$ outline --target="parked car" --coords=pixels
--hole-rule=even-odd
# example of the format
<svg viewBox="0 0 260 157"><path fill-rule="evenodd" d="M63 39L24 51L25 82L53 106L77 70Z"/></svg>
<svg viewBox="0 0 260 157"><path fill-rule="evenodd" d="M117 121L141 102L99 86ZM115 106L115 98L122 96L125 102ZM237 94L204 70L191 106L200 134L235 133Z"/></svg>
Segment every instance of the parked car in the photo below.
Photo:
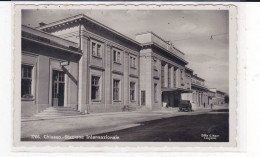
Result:
<svg viewBox="0 0 260 157"><path fill-rule="evenodd" d="M179 103L179 112L182 111L192 112L192 106L189 100L181 100Z"/></svg>

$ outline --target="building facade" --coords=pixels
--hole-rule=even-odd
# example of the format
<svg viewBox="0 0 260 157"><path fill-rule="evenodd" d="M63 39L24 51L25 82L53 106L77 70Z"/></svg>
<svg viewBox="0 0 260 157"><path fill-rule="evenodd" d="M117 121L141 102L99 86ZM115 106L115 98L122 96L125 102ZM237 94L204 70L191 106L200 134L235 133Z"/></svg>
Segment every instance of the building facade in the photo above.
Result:
<svg viewBox="0 0 260 157"><path fill-rule="evenodd" d="M188 100L192 103L193 107L193 109L200 108L208 108L210 104L210 98L208 93L208 89L205 85L205 80L200 77L199 78L196 74L190 73L191 75L191 88L192 92L191 93L183 94L182 97L183 100Z"/></svg>
<svg viewBox="0 0 260 157"><path fill-rule="evenodd" d="M70 106L76 108L77 103L78 75L78 64L79 60L82 55L81 51L77 47L77 43L66 40L41 31L24 26L22 26L22 39L21 84L21 105L22 116L30 116L43 110L51 106ZM64 63L69 63L69 65L63 66L60 64Z"/></svg>
<svg viewBox="0 0 260 157"><path fill-rule="evenodd" d="M188 63L184 58L184 53L175 48L172 44L166 41L154 33L152 32L144 32L136 35L136 40L142 44L142 48L140 52L140 65L141 69L140 78L141 104L141 105L153 110L157 110L164 106L165 107L177 107L179 102L181 99L181 94L190 91L191 85L186 83L191 81L186 81L185 71L185 67Z"/></svg>
<svg viewBox="0 0 260 157"><path fill-rule="evenodd" d="M204 108L209 107L208 89L205 85L205 80L199 77L196 74L192 76L192 89L193 101L192 101L195 105L195 107L199 107L199 108L203 107Z"/></svg>
<svg viewBox="0 0 260 157"><path fill-rule="evenodd" d="M217 88L210 88L209 90L214 93L213 102L215 105L220 104L225 104L225 96L227 96L227 94L226 93L216 89Z"/></svg>
<svg viewBox="0 0 260 157"><path fill-rule="evenodd" d="M22 25L22 80L21 84L22 98L22 116L30 116L52 106L65 106L73 108L85 113L121 111L124 105L132 105L134 108L139 106L140 102L140 91L139 93L140 81L139 77L140 69L139 54L141 47L139 43L92 19L84 15L79 15L48 24L41 23L39 28L33 29Z"/></svg>
<svg viewBox="0 0 260 157"><path fill-rule="evenodd" d="M22 25L22 46L21 77L21 105L22 117L28 117L40 112L50 107L68 107L79 111L83 113L116 112L122 111L125 106L129 107L133 110L144 109L155 110L159 110L163 107L178 107L180 100L190 100L197 107L205 107L209 105L209 98L208 91L205 85L205 80L193 74L193 70L186 67L188 63L185 59L184 53L177 49L172 43L165 40L152 32L146 32L137 34L134 40L82 14L78 15L48 24L42 23L36 28L32 28ZM222 102L223 95L216 91L213 96L218 98L213 101Z"/></svg>

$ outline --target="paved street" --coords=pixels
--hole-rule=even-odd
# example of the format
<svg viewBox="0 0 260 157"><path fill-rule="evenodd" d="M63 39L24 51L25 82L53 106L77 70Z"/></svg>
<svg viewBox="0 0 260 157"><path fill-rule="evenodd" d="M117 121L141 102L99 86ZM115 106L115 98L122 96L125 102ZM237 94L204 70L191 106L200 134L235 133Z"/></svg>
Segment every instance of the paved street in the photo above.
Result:
<svg viewBox="0 0 260 157"><path fill-rule="evenodd" d="M136 127L107 133L98 135L99 136L117 136L121 138L116 141L127 141L146 142L144 141L150 142L154 141L159 142L199 142L203 141L212 142L228 142L228 136L229 138L228 131L229 131L228 124L228 117L229 119L228 113L218 114L212 114L208 114L192 115L187 115L175 117L165 118L141 123L141 125ZM215 139L211 139L203 138L201 137L205 135L213 135L219 136Z"/></svg>
<svg viewBox="0 0 260 157"><path fill-rule="evenodd" d="M168 111L146 112L128 112L118 113L96 114L89 115L78 117L57 119L26 121L21 122L21 136L22 140L54 140L63 141L65 136L73 136L100 135L119 136L120 140L133 141L143 140L146 141L179 141L184 139L178 138L175 136L190 138L195 140L202 139L200 137L192 138L189 132L191 129L195 136L200 135L200 133L213 133L206 129L217 130L224 128L223 132L228 131L228 115L226 111L218 112L209 112L209 109L204 109L193 112L186 112ZM227 137L227 135L222 134L221 138ZM181 132L184 136L179 136Z"/></svg>

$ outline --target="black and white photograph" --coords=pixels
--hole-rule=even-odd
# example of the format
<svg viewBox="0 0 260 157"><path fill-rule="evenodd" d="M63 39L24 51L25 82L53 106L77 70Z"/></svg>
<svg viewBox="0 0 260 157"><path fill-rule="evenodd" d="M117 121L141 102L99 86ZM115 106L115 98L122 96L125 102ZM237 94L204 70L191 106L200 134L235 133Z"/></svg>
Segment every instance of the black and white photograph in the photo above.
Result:
<svg viewBox="0 0 260 157"><path fill-rule="evenodd" d="M125 9L99 9L78 9L66 7L62 8L37 7L21 8L19 31L14 35L18 42L16 50L18 67L15 74L17 83L16 90L20 105L15 105L16 113L19 123L18 132L19 143L45 142L74 143L148 142L183 143L203 143L211 147L210 143L235 143L236 131L230 131L236 127L234 123L236 106L235 99L230 92L236 90L231 85L231 73L237 71L229 66L237 59L231 55L231 38L236 38L230 33L231 27L230 20L232 18L228 7L212 9L166 9L137 8Z"/></svg>

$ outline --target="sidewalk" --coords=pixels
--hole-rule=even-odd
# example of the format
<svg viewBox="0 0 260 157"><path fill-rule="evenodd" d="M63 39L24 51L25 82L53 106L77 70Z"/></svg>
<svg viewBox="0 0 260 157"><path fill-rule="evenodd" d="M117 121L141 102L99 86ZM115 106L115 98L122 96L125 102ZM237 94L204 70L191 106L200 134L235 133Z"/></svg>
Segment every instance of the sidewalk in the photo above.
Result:
<svg viewBox="0 0 260 157"><path fill-rule="evenodd" d="M57 119L34 120L22 121L21 124L21 138L26 139L30 139L32 135L42 135L61 136L70 135L79 136L92 135L104 133L133 127L140 125L140 122L148 121L166 118L179 116L186 115L196 115L206 113L210 111L210 109L202 109L204 110L199 110L192 112L187 112L169 111L154 111L146 112L142 111L132 112L120 112L112 113L92 114L74 117L69 117Z"/></svg>

